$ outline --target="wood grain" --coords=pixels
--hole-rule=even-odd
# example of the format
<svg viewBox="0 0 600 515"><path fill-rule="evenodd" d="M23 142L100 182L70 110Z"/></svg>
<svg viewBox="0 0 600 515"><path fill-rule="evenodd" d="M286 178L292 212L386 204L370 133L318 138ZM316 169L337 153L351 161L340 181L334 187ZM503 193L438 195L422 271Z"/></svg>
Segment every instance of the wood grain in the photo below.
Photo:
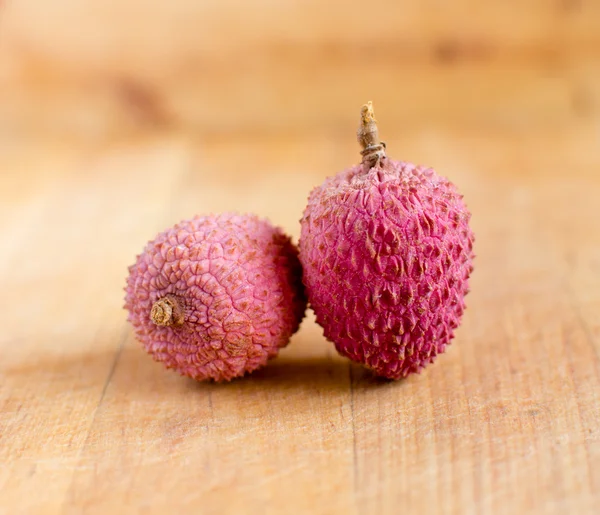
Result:
<svg viewBox="0 0 600 515"><path fill-rule="evenodd" d="M502 2L374 1L368 14L343 2L206 1L140 2L58 0L49 4L24 0L0 3L0 281L3 297L0 321L0 513L152 513L461 514L597 513L600 499L600 221L600 3L593 0ZM383 135L393 156L432 165L458 185L473 213L477 259L465 320L448 352L422 374L397 383L383 383L337 355L310 314L288 348L265 369L228 385L198 384L163 370L142 351L125 320L122 291L127 268L148 239L170 224L197 213L231 210L258 212L298 237L298 221L311 187L359 158L354 134L361 102L374 100Z"/></svg>

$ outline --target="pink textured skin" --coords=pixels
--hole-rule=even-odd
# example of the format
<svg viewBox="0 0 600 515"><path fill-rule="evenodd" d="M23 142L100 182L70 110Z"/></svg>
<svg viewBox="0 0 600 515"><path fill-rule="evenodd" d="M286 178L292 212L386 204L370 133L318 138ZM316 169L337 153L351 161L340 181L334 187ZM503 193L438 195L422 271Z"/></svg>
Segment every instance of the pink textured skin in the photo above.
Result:
<svg viewBox="0 0 600 515"><path fill-rule="evenodd" d="M160 234L149 243L130 270L126 288L125 306L137 337L153 358L184 375L197 379L229 380L263 366L287 344L303 318L306 305L301 280L301 272L297 250L289 238L267 221L248 215L225 214L217 216L198 217L180 223ZM183 325L166 327L155 325L149 317L153 303L168 294L176 295L183 303L185 316Z"/></svg>
<svg viewBox="0 0 600 515"><path fill-rule="evenodd" d="M445 349L459 323L465 307L464 298L468 291L468 280L472 267L474 236L468 225L470 215L454 185L430 169L384 158L380 169L358 165L329 178L311 192L301 223L300 260L304 268L303 279L310 304L327 338L334 342L338 351L352 360L364 364L381 376L397 379L419 371Z"/></svg>

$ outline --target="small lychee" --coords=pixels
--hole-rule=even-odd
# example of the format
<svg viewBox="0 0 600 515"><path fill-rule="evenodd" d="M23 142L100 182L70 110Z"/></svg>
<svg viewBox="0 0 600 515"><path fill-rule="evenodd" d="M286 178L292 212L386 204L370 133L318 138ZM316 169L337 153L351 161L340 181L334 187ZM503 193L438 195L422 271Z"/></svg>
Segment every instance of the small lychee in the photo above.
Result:
<svg viewBox="0 0 600 515"><path fill-rule="evenodd" d="M380 141L371 102L362 107L358 140L362 147L363 162L329 178L311 192L301 223L300 256L307 296L326 337L333 342L341 354L372 369L378 375L395 380L419 371L445 350L460 322L465 306L464 301L472 268L474 236L469 226L470 214L455 186L448 180L437 175L433 169L387 158L385 144Z"/></svg>
<svg viewBox="0 0 600 515"><path fill-rule="evenodd" d="M154 359L186 376L199 380L229 380L261 367L283 347L287 345L292 334L296 332L304 315L306 303L301 282L301 271L297 249L283 232L268 222L251 215L222 214L217 216L198 217L184 221L161 233L147 245L129 271L126 288L125 306L137 337Z"/></svg>

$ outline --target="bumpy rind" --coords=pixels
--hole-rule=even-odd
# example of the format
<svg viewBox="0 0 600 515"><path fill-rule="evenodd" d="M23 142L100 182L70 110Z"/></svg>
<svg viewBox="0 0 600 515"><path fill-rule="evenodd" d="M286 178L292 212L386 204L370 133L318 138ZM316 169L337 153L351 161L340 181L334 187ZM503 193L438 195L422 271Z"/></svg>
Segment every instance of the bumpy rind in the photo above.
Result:
<svg viewBox="0 0 600 515"><path fill-rule="evenodd" d="M464 297L469 291L468 280L472 270L474 236L469 226L470 215L454 185L431 169L385 158L378 167L358 165L329 178L311 192L307 207L301 220L300 259L304 270L303 279L310 304L327 338L333 342L340 353L374 370L377 375L397 379L419 371L443 351L453 337L465 308Z"/></svg>
<svg viewBox="0 0 600 515"><path fill-rule="evenodd" d="M291 335L298 329L306 308L297 249L283 232L266 221L250 215L225 214L217 216L198 217L180 223L160 234L148 244L129 271L126 288L125 306L137 337L154 359L186 376L201 380L229 380L261 367L289 342ZM184 310L184 323L180 326L163 327L154 324L150 317L153 303L167 295L175 295Z"/></svg>

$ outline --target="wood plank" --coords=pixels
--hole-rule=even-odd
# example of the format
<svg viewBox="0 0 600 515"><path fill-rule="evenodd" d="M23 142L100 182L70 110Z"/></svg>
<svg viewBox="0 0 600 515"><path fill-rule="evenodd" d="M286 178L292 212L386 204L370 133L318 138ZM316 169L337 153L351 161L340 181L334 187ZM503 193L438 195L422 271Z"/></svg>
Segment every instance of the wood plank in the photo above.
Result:
<svg viewBox="0 0 600 515"><path fill-rule="evenodd" d="M400 512L434 514L595 513L600 502L600 233L597 210L600 187L600 3L590 0L507 2L371 2L369 16L344 2L204 1L163 2L152 7L138 0L40 3L24 0L0 4L0 282L4 299L0 316L0 513L218 513L395 514ZM391 156L434 166L458 185L473 213L477 259L465 320L448 352L422 374L397 383L383 382L337 355L310 313L288 347L267 368L227 385L199 384L163 370L136 343L122 307L126 268L157 231L193 214L234 210L267 216L296 238L309 189L358 159L355 129L360 103L372 97Z"/></svg>
<svg viewBox="0 0 600 515"><path fill-rule="evenodd" d="M211 211L221 203L236 202L241 210L267 205L268 214L292 226L296 217L284 205L300 206L309 185L335 166L339 154L305 154L308 171L303 178L293 164L277 178L278 155L315 147L304 143L262 142L254 147L253 161L266 165L246 180L239 167L248 145L233 141L204 154L180 137L147 139L80 154L58 169L42 209L33 189L29 203L15 203L13 223L26 235L7 246L1 284L28 308L12 303L3 318L5 333L0 396L3 474L0 478L3 505L42 513L146 510L158 514L172 507L206 506L207 513L228 509L275 513L293 505L301 513L395 513L399 509L461 513L532 511L591 513L599 490L599 396L598 325L593 310L599 302L596 285L600 240L592 203L599 190L597 176L588 172L600 162L598 154L572 155L586 137L543 139L555 149L551 159L538 152L525 153L515 139L455 134L434 145L416 136L404 143L407 153L417 155L428 149L463 188L475 215L478 259L466 320L450 350L427 373L395 384L375 382L368 373L336 356L311 318L279 359L260 373L228 385L199 385L160 370L135 344L120 308L125 268L144 241L159 228L202 206ZM222 175L212 176L200 169L216 169L224 150L232 157L224 166ZM284 201L266 204L293 177ZM26 259L34 248L45 258L40 262ZM352 152L353 143L340 140L335 147ZM562 163L571 164L566 177ZM47 156L37 166L48 167ZM221 190L231 199L218 199Z"/></svg>

